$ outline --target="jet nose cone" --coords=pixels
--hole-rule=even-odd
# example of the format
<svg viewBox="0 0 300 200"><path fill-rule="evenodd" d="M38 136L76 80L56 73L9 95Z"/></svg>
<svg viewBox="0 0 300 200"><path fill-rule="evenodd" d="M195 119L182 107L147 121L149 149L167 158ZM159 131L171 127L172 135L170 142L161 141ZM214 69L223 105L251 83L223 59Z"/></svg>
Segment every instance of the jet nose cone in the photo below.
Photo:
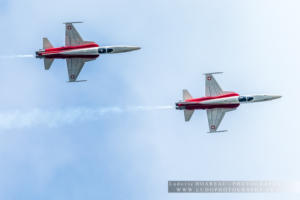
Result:
<svg viewBox="0 0 300 200"><path fill-rule="evenodd" d="M142 47L135 46L130 48L132 49L130 50L140 50L141 48Z"/></svg>
<svg viewBox="0 0 300 200"><path fill-rule="evenodd" d="M274 100L282 97L279 95L266 95L264 99L266 100L264 101Z"/></svg>
<svg viewBox="0 0 300 200"><path fill-rule="evenodd" d="M252 102L257 102L268 101L277 99L283 97L280 95L254 95L254 101Z"/></svg>
<svg viewBox="0 0 300 200"><path fill-rule="evenodd" d="M141 49L141 47L135 46L116 46L111 48L113 49L112 53L121 53L133 51Z"/></svg>
<svg viewBox="0 0 300 200"><path fill-rule="evenodd" d="M124 47L124 51L131 51L140 50L141 48L142 47L134 46L129 46L125 48Z"/></svg>
<svg viewBox="0 0 300 200"><path fill-rule="evenodd" d="M283 97L280 95L275 95L271 96L271 98L272 100L277 99Z"/></svg>

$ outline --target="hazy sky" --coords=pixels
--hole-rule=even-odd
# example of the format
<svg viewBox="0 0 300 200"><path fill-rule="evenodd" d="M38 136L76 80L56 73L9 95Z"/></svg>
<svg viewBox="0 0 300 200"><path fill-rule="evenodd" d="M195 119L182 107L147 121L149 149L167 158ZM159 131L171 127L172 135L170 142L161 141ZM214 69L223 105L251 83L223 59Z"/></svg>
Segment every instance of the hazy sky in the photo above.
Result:
<svg viewBox="0 0 300 200"><path fill-rule="evenodd" d="M300 2L296 0L277 1L273 0L156 0L148 1L128 0L42 1L0 0L1 37L0 82L0 199L79 199L171 199L300 199L297 194L167 194L167 180L300 180L299 118L300 30L299 14ZM181 90L186 87L194 97L204 96L204 72L224 71L223 75L215 75L223 89L244 94L278 94L284 97L275 101L240 106L238 111L227 113L219 129L229 129L229 133L209 135L206 114L203 110L196 112L189 123L185 123L182 111L171 109L156 109L158 106L171 106L182 98ZM94 41L102 45L117 45L121 44L142 46L142 50L124 54L100 56L97 60L86 64L78 78L89 81L77 84L69 84L65 60L55 60L49 72L44 70L43 61L35 58L18 58L13 55L32 54L42 46L42 37L48 37L54 46L64 45L64 25L65 21L85 21L75 26L85 40ZM147 106L155 109L137 109L135 106Z"/></svg>

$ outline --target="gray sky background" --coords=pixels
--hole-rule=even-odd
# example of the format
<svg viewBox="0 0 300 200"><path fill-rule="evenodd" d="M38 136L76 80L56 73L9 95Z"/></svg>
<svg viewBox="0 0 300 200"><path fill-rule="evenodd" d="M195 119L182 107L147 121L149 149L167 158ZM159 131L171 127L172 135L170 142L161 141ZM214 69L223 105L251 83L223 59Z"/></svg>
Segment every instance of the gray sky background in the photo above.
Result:
<svg viewBox="0 0 300 200"><path fill-rule="evenodd" d="M299 14L300 2L295 0L278 1L264 0L220 0L208 1L200 0L106 1L87 0L77 1L0 0L1 39L0 62L0 199L166 199L300 199L297 194L167 194L167 180L300 180L298 115L300 111L299 104L300 29ZM227 113L220 127L230 131L224 134L209 135L205 111L197 111L189 123L184 123L183 112L172 109L127 109L136 106L173 106L181 97L181 90L186 87L194 97L204 96L204 72L224 71L215 77L224 90L234 91L241 94L262 93L283 95L281 99L275 101L240 106L238 111ZM101 45L125 44L142 46L142 50L125 54L100 56L97 60L86 64L79 77L89 81L81 84L67 84L67 71L65 60L55 60L50 71L44 71L42 59L8 57L13 55L32 54L42 46L41 38L47 36L54 46L64 45L64 21L85 21L75 26L85 40L95 41Z"/></svg>

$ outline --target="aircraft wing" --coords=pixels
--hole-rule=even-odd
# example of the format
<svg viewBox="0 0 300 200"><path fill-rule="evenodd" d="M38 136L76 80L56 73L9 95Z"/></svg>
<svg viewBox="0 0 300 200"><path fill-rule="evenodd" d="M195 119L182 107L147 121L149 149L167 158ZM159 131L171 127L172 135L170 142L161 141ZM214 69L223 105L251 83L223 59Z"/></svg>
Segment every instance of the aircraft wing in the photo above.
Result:
<svg viewBox="0 0 300 200"><path fill-rule="evenodd" d="M83 67L86 61L87 62L95 59L76 58L67 58L67 65L69 78L69 82L80 82L76 80Z"/></svg>
<svg viewBox="0 0 300 200"><path fill-rule="evenodd" d="M225 113L236 109L226 108L216 108L214 109L208 109L207 112L208 122L210 131L208 132L210 133L219 132L223 132L221 131L217 131L218 128L225 114Z"/></svg>
<svg viewBox="0 0 300 200"><path fill-rule="evenodd" d="M213 74L217 74L221 72L216 72L214 73L209 73L205 74L205 80L206 78L205 87L205 95L208 96L216 96L220 95L224 93L217 81L215 79L213 75Z"/></svg>
<svg viewBox="0 0 300 200"><path fill-rule="evenodd" d="M184 114L185 120L186 122L190 120L194 112L194 110L184 110Z"/></svg>
<svg viewBox="0 0 300 200"><path fill-rule="evenodd" d="M73 46L80 45L85 43L82 38L73 25L73 23L82 23L80 22L66 22L65 25L65 45L68 46Z"/></svg>

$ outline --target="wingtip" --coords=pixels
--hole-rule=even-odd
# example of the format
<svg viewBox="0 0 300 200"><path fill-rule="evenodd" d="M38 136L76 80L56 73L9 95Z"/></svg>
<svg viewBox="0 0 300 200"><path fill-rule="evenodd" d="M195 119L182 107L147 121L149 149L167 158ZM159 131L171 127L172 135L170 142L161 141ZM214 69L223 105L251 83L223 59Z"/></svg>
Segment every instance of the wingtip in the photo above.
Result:
<svg viewBox="0 0 300 200"><path fill-rule="evenodd" d="M217 133L228 132L228 130L221 130L219 131L210 131L206 133Z"/></svg>
<svg viewBox="0 0 300 200"><path fill-rule="evenodd" d="M68 83L75 83L82 82L86 82L88 80L77 80L75 81L65 81Z"/></svg>
<svg viewBox="0 0 300 200"><path fill-rule="evenodd" d="M81 21L75 21L73 22L63 22L63 24L67 24L80 23L85 23Z"/></svg>
<svg viewBox="0 0 300 200"><path fill-rule="evenodd" d="M218 74L222 74L224 72L212 72L210 73L203 73L203 75L207 75Z"/></svg>

